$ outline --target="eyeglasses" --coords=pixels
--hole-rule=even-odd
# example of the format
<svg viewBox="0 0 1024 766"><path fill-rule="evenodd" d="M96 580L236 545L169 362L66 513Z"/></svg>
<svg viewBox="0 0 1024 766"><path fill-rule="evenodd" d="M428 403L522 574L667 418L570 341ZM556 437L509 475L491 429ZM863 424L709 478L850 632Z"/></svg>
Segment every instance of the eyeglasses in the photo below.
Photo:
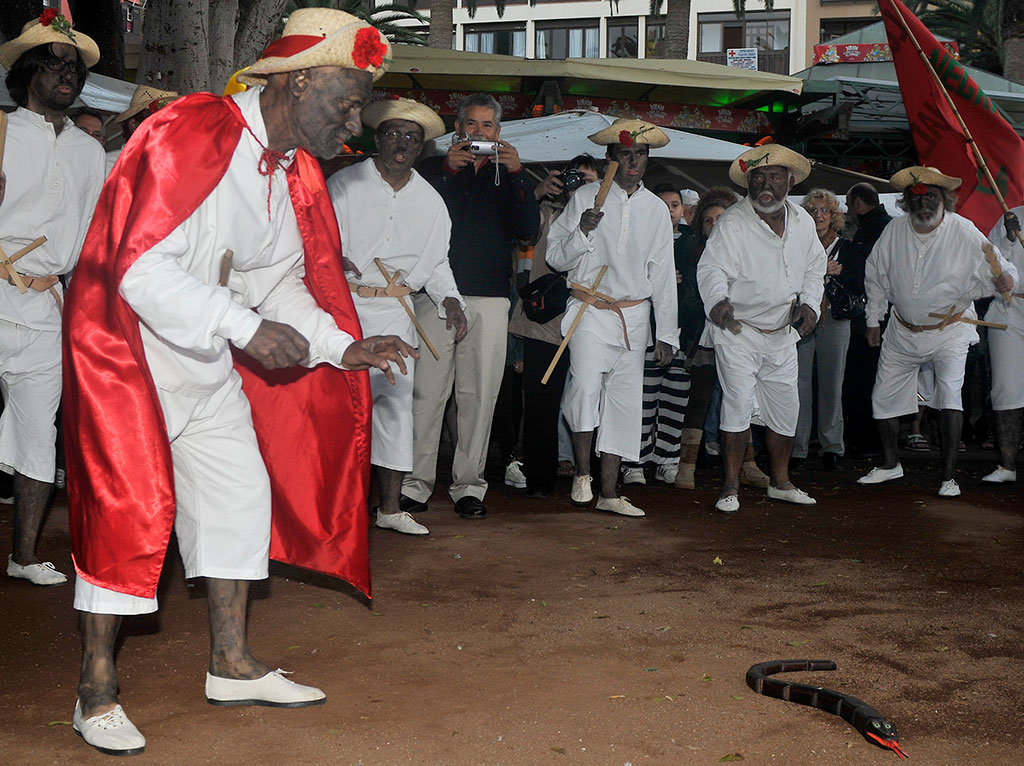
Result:
<svg viewBox="0 0 1024 766"><path fill-rule="evenodd" d="M379 136L390 141L396 141L401 139L414 146L423 143L423 138L419 135L411 133L403 133L395 129L387 129L379 132Z"/></svg>
<svg viewBox="0 0 1024 766"><path fill-rule="evenodd" d="M832 210L826 207L813 207L807 209L812 216L816 216L820 215L825 216L832 214Z"/></svg>
<svg viewBox="0 0 1024 766"><path fill-rule="evenodd" d="M47 56L44 60L44 65L47 70L60 73L58 72L66 71L77 75L79 72L79 63L77 59L73 60L66 60L53 56Z"/></svg>

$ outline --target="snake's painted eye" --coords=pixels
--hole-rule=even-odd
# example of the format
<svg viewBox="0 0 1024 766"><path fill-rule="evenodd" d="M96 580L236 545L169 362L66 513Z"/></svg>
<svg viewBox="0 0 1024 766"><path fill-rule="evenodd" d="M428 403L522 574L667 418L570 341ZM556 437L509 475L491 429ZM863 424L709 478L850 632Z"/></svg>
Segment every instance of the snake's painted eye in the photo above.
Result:
<svg viewBox="0 0 1024 766"><path fill-rule="evenodd" d="M886 722L884 725L884 728L887 729L887 730L892 728L892 726L890 723Z"/></svg>
<svg viewBox="0 0 1024 766"><path fill-rule="evenodd" d="M874 727L876 728L880 728L881 726L880 722L876 720L872 722Z"/></svg>

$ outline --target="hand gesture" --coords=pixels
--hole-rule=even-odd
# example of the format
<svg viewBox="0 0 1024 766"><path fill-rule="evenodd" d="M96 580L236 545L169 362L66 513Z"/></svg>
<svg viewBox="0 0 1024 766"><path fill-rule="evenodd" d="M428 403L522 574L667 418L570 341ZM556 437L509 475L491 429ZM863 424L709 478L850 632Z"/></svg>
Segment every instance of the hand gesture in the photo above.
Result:
<svg viewBox="0 0 1024 766"><path fill-rule="evenodd" d="M583 234L589 236L589 234L597 228L604 214L593 209L589 209L582 213L579 227Z"/></svg>
<svg viewBox="0 0 1024 766"><path fill-rule="evenodd" d="M1008 293L1014 288L1014 281L1011 275L1004 270L999 277L993 278L993 283L995 287L995 291L999 293Z"/></svg>
<svg viewBox="0 0 1024 766"><path fill-rule="evenodd" d="M518 152L514 146L506 142L499 139L497 142L497 160L500 164L505 165L509 172L513 173L517 173L522 167Z"/></svg>
<svg viewBox="0 0 1024 766"><path fill-rule="evenodd" d="M881 330L879 326L875 326L873 327L867 327L865 331L865 336L869 347L876 348L881 345Z"/></svg>
<svg viewBox="0 0 1024 766"><path fill-rule="evenodd" d="M1008 239L1013 241L1016 237L1016 232L1021 230L1020 222L1015 214L1009 211L1004 214L1004 226L1007 238Z"/></svg>
<svg viewBox="0 0 1024 766"><path fill-rule="evenodd" d="M826 276L837 276L841 274L843 270L843 267L837 260L827 259Z"/></svg>
<svg viewBox="0 0 1024 766"><path fill-rule="evenodd" d="M662 341L656 341L655 348L655 360L658 367L665 367L670 364L674 356L672 346Z"/></svg>
<svg viewBox="0 0 1024 766"><path fill-rule="evenodd" d="M446 158L446 162L451 169L458 172L472 163L476 158L474 154L468 149L471 143L470 139L453 144L449 149Z"/></svg>
<svg viewBox="0 0 1024 766"><path fill-rule="evenodd" d="M728 323L734 319L734 310L728 299L723 299L713 307L709 313L709 317L713 323L721 327L726 327Z"/></svg>
<svg viewBox="0 0 1024 766"><path fill-rule="evenodd" d="M308 341L296 330L288 325L264 319L250 341L242 350L261 364L265 369L280 369L294 366L306 358L309 348Z"/></svg>
<svg viewBox="0 0 1024 766"><path fill-rule="evenodd" d="M404 359L411 357L415 360L419 358L418 352L398 336L390 335L388 336L373 336L351 343L343 355L342 362L346 368L353 370L362 370L372 367L382 370L389 383L394 384L395 378L389 362L394 362L403 375L408 374Z"/></svg>
<svg viewBox="0 0 1024 766"><path fill-rule="evenodd" d="M458 343L465 337L468 331L468 323L464 312L457 299L453 297L448 297L441 301L446 313L446 329L450 329L455 328L455 342Z"/></svg>
<svg viewBox="0 0 1024 766"><path fill-rule="evenodd" d="M794 309L792 320L792 324L798 331L801 337L806 336L813 332L816 326L816 316L814 310L807 304L800 304Z"/></svg>
<svg viewBox="0 0 1024 766"><path fill-rule="evenodd" d="M563 188L563 184L560 178L561 172L556 170L549 173L543 181L534 188L535 199L540 200L546 197L556 197L561 194Z"/></svg>

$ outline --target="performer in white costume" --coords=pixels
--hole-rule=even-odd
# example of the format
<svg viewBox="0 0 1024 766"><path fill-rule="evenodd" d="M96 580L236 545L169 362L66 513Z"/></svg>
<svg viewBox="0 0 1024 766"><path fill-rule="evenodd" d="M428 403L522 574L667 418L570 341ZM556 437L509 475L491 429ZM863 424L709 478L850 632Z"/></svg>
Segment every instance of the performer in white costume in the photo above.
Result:
<svg viewBox="0 0 1024 766"><path fill-rule="evenodd" d="M563 214L551 225L546 260L553 269L568 272L569 282L591 289L603 268L607 268L594 296L575 288L563 319L562 330L566 334L579 313L587 308L570 340L570 371L561 409L573 434L576 468L571 497L575 504L588 505L592 499L590 461L592 446L601 456L601 482L596 508L630 516L644 516L644 512L616 493L620 460L638 461L642 418L643 359L650 337L650 316L653 309L655 333L655 354L659 365L668 365L678 347L677 302L671 219L666 205L642 184L650 149L667 145L669 138L660 128L640 120L622 119L588 138L595 143L607 147L607 158L620 164L601 212L592 210L600 186L591 183L577 190ZM593 430L599 430L595 446Z"/></svg>
<svg viewBox="0 0 1024 766"><path fill-rule="evenodd" d="M362 328L366 335L396 334L412 346L420 345L417 330L402 302L411 309L411 293L423 289L437 306L438 316L456 329L456 342L466 333L465 306L450 269L448 254L451 221L442 197L413 168L425 143L444 133L444 123L431 108L405 98L376 101L363 109L363 124L376 130L377 156L335 173L327 182L340 226L347 275ZM369 370L373 402L371 463L378 468L381 503L376 514L376 526L408 534L428 534L428 529L399 507L402 476L413 468L413 360L408 361L409 374L390 384L381 370ZM391 278L391 285L376 263L378 258Z"/></svg>
<svg viewBox="0 0 1024 766"><path fill-rule="evenodd" d="M814 329L821 304L826 257L809 213L785 199L793 186L808 177L811 167L804 157L779 144L750 149L733 162L729 176L734 183L748 188L748 196L724 212L713 230L697 269L698 284L709 322L700 345L714 347L722 396L721 429L723 436L724 485L715 509L728 513L739 510L739 476L749 437L751 413L757 407L767 428L766 441L770 456L771 482L766 490L769 498L813 506L816 501L791 483L787 470L799 414L797 340Z"/></svg>
<svg viewBox="0 0 1024 766"><path fill-rule="evenodd" d="M903 477L903 470L896 453L899 417L917 412L918 369L924 362L933 362L935 389L930 406L941 411L942 471L939 496L954 497L961 493L955 478L956 460L963 419L961 396L968 348L977 335L974 326L958 319L971 319L972 300L1012 289L1018 275L1015 267L999 256L1003 275L994 279L982 249L988 241L972 222L954 213L960 179L944 175L934 167L913 166L897 172L889 183L904 193L900 205L908 214L891 222L882 232L867 262L865 282L867 297L866 333L869 345L882 347L872 397L873 414L881 434L884 462L857 481L862 484L875 484ZM891 303L892 312L883 343L879 324Z"/></svg>

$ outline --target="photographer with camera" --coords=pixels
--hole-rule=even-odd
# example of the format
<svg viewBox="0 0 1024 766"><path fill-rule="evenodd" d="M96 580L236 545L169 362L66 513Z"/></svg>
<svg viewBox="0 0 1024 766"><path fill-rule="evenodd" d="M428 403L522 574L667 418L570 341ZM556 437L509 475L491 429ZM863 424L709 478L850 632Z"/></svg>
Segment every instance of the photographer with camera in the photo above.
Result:
<svg viewBox="0 0 1024 766"><path fill-rule="evenodd" d="M545 260L549 230L577 189L586 184L598 181L600 169L597 160L589 154L582 154L569 161L562 171L553 171L535 188L535 195L540 201L540 232L533 251L528 284L522 289L509 326L509 332L523 338L524 352L523 386L524 392L523 470L526 480L526 497L543 498L554 493L558 470L558 436L559 408L569 364L568 353L563 355L546 385L541 380L562 339L560 326L569 290L562 274L551 270Z"/></svg>
<svg viewBox="0 0 1024 766"><path fill-rule="evenodd" d="M468 333L456 346L453 329L446 328L432 301L424 294L413 297L417 318L440 350L440 362L425 354L418 362L413 401L414 447L413 469L403 481L401 507L405 511L423 511L434 489L438 446L445 405L454 387L457 409L457 437L449 493L461 518L485 519L483 498L487 490L484 469L495 403L503 376L510 301L513 240L535 240L539 225L538 204L515 147L500 139L501 107L489 94L476 94L465 97L459 107L455 123L457 137L445 156L426 158L418 171L443 198L452 222L449 262L459 290L465 301Z"/></svg>

